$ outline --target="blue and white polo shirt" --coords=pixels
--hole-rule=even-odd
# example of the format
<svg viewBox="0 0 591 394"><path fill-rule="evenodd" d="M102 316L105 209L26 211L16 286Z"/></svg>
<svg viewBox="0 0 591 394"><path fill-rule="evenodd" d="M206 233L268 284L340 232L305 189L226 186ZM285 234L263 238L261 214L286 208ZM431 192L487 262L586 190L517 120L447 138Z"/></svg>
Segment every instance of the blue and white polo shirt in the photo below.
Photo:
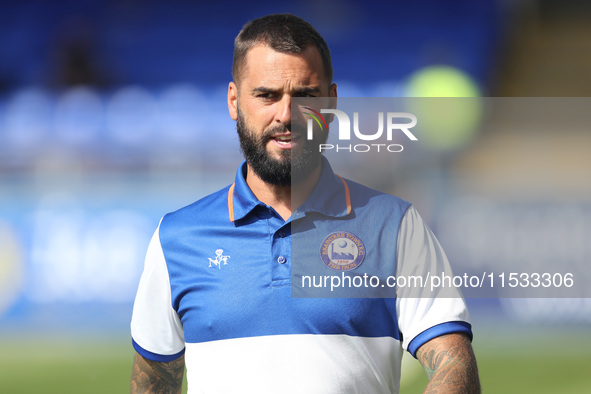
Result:
<svg viewBox="0 0 591 394"><path fill-rule="evenodd" d="M453 332L472 334L467 310L462 297L336 298L291 298L292 226L325 239L337 221L337 228L360 239L366 254L362 267L380 264L379 269L394 275L404 272L448 272L448 262L439 243L412 206L399 198L376 191L335 175L325 159L320 179L310 197L287 221L255 197L245 181L246 163L240 166L233 184L163 218L150 243L134 306L131 329L134 348L147 359L170 362L185 353L189 393L227 393L246 392L269 393L397 393L399 388L401 356L405 349L414 355L420 346L434 337ZM309 255L322 265L322 244Z"/></svg>

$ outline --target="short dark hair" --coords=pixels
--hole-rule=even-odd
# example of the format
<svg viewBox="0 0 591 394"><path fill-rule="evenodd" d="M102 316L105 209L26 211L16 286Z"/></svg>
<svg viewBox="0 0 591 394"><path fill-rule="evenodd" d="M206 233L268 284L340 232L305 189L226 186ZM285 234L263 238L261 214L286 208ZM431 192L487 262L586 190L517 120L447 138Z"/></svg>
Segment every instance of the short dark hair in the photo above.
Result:
<svg viewBox="0 0 591 394"><path fill-rule="evenodd" d="M246 56L249 50L258 44L266 44L276 51L289 54L300 54L310 45L316 46L321 56L325 74L329 84L332 83L333 71L330 51L325 41L312 25L297 16L290 14L271 14L251 21L246 24L235 39L232 71L233 81L238 82L246 63Z"/></svg>

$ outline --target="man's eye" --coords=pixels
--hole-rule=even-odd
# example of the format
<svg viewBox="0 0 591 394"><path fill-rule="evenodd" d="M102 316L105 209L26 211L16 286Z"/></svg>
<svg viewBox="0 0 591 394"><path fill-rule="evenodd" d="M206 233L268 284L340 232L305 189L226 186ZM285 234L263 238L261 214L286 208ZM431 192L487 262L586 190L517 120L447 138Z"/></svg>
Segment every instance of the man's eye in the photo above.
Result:
<svg viewBox="0 0 591 394"><path fill-rule="evenodd" d="M275 97L275 94L271 93L261 93L257 95L258 98L267 99L271 99Z"/></svg>

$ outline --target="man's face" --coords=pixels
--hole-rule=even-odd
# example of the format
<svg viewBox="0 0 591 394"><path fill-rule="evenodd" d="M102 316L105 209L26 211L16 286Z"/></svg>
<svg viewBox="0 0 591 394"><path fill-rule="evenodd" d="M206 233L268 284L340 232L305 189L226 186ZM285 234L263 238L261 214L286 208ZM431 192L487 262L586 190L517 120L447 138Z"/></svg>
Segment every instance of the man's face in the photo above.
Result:
<svg viewBox="0 0 591 394"><path fill-rule="evenodd" d="M327 135L316 135L314 140L308 141L303 133L305 129L304 119L301 114L291 114L291 99L295 97L336 97L336 85L329 86L325 76L321 58L317 48L310 46L300 54L286 54L278 52L265 45L257 45L248 52L246 58L246 64L237 85L231 82L228 94L228 101L231 117L236 120L242 150L251 169L266 183L286 186L306 179L319 164L321 155L318 150L318 145L326 140ZM300 126L291 128L298 122Z"/></svg>

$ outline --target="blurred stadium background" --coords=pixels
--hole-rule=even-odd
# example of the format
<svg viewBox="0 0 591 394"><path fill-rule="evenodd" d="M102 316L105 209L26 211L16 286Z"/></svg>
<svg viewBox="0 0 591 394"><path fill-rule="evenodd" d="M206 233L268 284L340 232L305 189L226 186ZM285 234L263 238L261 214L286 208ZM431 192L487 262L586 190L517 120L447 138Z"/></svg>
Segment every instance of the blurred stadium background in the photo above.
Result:
<svg viewBox="0 0 591 394"><path fill-rule="evenodd" d="M240 158L234 124L227 114L225 96L230 74L233 39L244 22L271 12L293 12L314 24L331 45L339 96L361 97L478 95L496 97L578 97L563 103L589 109L591 85L591 7L586 0L424 0L415 2L366 0L274 2L266 1L235 2L174 1L25 0L0 2L0 393L126 393L133 355L128 330L132 304L147 244L162 215L230 183ZM500 261L518 266L532 259L589 264L591 260L591 165L589 124L553 124L551 113L542 124L529 122L542 113L535 109L522 117L505 107L500 122L451 147L434 145L396 163L393 191L417 205L442 241L452 260L461 263ZM470 299L477 336L474 343L486 392L587 393L591 386L591 304L588 299L490 299ZM425 380L416 362L409 360L402 392L418 392ZM433 67L448 71L427 80L426 87L438 86L437 91L414 90ZM532 101L522 100L516 106L522 108Z"/></svg>

